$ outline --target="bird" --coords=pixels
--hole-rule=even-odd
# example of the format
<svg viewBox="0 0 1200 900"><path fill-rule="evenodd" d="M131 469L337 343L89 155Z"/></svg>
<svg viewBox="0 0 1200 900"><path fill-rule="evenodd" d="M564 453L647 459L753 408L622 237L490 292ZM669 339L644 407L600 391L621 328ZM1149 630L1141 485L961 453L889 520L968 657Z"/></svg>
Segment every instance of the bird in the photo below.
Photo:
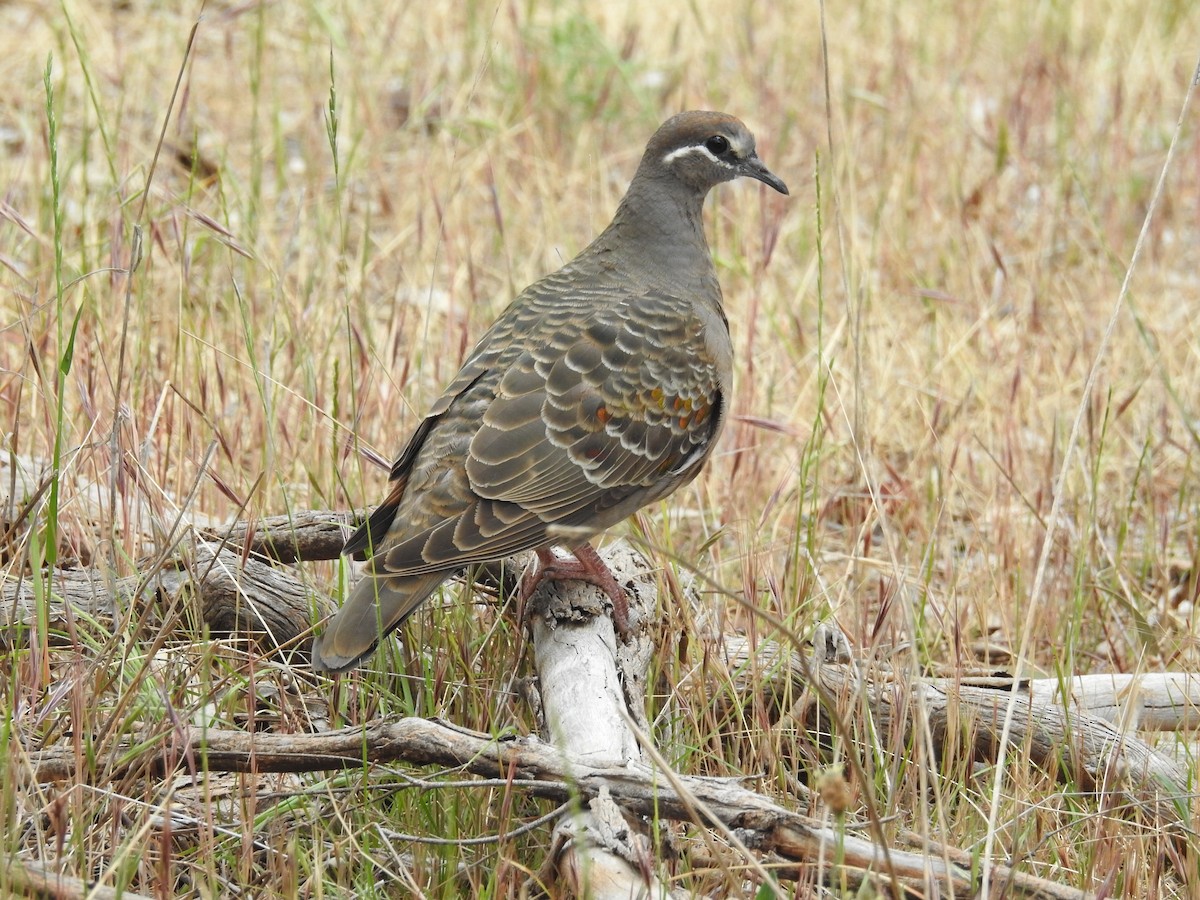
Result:
<svg viewBox="0 0 1200 900"><path fill-rule="evenodd" d="M710 188L740 177L755 179L786 196L789 188L758 158L754 135L736 116L710 111L687 111L668 118L650 138L631 182L609 225L570 262L521 291L484 334L392 465L388 496L347 540L342 553L367 559L365 574L314 641L311 658L314 669L340 673L359 665L445 581L469 565L498 560L523 551L535 551L541 570L521 580L525 596L542 578L589 580L611 597L616 631L628 632L626 596L589 541L643 507L665 497L697 477L726 423L734 350L716 272L703 227L702 207ZM553 553L555 545L573 554L573 560Z"/></svg>

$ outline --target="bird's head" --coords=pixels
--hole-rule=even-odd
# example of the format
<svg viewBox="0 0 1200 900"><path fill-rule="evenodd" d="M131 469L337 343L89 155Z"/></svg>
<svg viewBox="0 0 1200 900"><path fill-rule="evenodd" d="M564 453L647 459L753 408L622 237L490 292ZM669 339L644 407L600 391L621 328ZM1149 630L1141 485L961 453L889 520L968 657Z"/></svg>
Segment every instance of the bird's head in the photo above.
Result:
<svg viewBox="0 0 1200 900"><path fill-rule="evenodd" d="M662 125L650 140L641 164L644 173L653 177L671 177L703 194L716 185L742 176L761 181L782 194L789 194L786 184L769 170L757 156L754 136L739 119L723 113L707 111L691 111L674 115Z"/></svg>

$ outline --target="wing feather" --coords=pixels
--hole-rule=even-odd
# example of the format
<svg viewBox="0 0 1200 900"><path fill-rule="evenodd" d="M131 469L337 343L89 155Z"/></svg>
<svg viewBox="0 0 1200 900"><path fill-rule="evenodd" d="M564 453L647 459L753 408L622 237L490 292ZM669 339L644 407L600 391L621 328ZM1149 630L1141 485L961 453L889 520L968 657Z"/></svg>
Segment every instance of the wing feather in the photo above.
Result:
<svg viewBox="0 0 1200 900"><path fill-rule="evenodd" d="M503 315L478 345L396 465L401 478L386 539L371 565L376 575L412 576L447 571L544 545L558 532L600 531L695 476L720 431L728 370L728 331L722 316L697 316L697 304L663 291L642 291L616 303L608 296L602 305L544 297Z"/></svg>

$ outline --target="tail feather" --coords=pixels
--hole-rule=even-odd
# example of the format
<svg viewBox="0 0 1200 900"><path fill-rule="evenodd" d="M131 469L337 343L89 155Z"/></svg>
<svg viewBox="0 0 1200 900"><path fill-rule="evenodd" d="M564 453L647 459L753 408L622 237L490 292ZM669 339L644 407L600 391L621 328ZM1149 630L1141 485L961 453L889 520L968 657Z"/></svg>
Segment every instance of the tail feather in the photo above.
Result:
<svg viewBox="0 0 1200 900"><path fill-rule="evenodd" d="M340 672L353 668L373 652L384 637L401 625L451 573L436 572L425 575L406 577L368 574L354 589L339 611L331 618L324 632L315 639L312 652L312 666L317 670Z"/></svg>
<svg viewBox="0 0 1200 900"><path fill-rule="evenodd" d="M380 546L392 525L407 485L407 476L397 480L388 496L371 514L350 537L343 546L342 553L362 560L371 549Z"/></svg>

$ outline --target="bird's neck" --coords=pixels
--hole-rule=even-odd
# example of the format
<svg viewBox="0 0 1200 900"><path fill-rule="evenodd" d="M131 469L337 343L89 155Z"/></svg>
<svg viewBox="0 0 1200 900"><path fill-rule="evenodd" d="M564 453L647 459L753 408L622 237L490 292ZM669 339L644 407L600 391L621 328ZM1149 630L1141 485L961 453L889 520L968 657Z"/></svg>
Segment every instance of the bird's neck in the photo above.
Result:
<svg viewBox="0 0 1200 900"><path fill-rule="evenodd" d="M603 257L617 251L617 258L638 260L638 266L644 266L646 276L682 287L691 287L693 282L715 281L715 273L703 226L702 211L704 196L671 177L657 177L639 171L619 206L611 223L585 251Z"/></svg>

